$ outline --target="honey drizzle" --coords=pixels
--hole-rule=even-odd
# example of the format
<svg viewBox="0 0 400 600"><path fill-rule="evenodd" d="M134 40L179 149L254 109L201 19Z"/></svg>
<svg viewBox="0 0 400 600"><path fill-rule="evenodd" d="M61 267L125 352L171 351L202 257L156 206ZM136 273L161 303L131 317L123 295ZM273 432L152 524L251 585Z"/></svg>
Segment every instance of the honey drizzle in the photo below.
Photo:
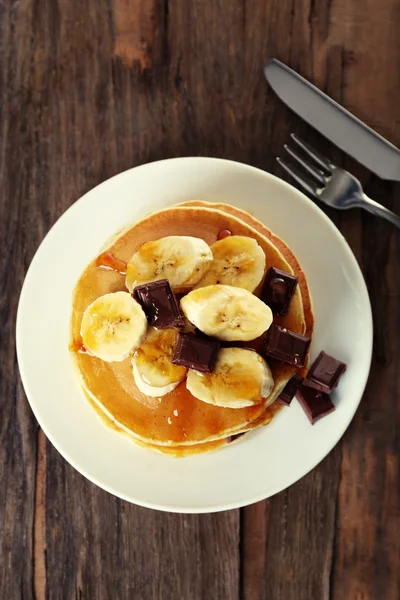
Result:
<svg viewBox="0 0 400 600"><path fill-rule="evenodd" d="M223 229L218 233L217 240L219 241L224 239L227 237L232 236L232 232L231 231L227 229Z"/></svg>
<svg viewBox="0 0 400 600"><path fill-rule="evenodd" d="M71 342L69 347L71 351L92 356L94 355L86 348L86 347L83 343L82 339L76 339Z"/></svg>
<svg viewBox="0 0 400 600"><path fill-rule="evenodd" d="M101 269L115 271L122 275L126 275L127 266L125 262L115 258L112 254L108 252L103 252L105 253L100 254L96 260L96 266Z"/></svg>

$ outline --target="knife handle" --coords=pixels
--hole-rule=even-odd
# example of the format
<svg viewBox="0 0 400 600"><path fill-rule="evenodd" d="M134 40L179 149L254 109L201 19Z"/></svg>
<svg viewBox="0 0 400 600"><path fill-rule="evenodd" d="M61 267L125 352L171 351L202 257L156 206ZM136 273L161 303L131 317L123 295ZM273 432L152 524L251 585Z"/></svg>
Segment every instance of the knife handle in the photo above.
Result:
<svg viewBox="0 0 400 600"><path fill-rule="evenodd" d="M370 198L365 194L363 194L363 201L361 207L365 209L369 212L386 220L390 222L394 225L400 230L400 217L375 201Z"/></svg>

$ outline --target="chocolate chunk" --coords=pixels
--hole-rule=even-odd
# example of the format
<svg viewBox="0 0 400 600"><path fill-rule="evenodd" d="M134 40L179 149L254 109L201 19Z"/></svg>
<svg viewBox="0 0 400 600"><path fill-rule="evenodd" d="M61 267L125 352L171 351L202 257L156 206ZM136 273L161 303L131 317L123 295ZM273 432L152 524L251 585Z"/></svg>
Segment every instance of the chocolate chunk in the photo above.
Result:
<svg viewBox="0 0 400 600"><path fill-rule="evenodd" d="M273 323L267 332L263 352L272 358L286 363L299 368L304 366L311 340L308 338L281 327Z"/></svg>
<svg viewBox="0 0 400 600"><path fill-rule="evenodd" d="M269 306L274 314L279 315L284 315L288 312L291 300L295 291L298 281L297 277L274 267L270 267L267 272L261 296L262 300Z"/></svg>
<svg viewBox="0 0 400 600"><path fill-rule="evenodd" d="M180 329L184 327L184 318L180 311L178 304L168 280L165 279L141 285L135 288L132 295L141 305L147 317L149 324L160 329L173 328Z"/></svg>
<svg viewBox="0 0 400 600"><path fill-rule="evenodd" d="M330 398L325 392L321 392L312 388L302 385L298 390L297 398L310 421L313 424L323 417L334 411L335 407Z"/></svg>
<svg viewBox="0 0 400 600"><path fill-rule="evenodd" d="M199 338L204 339L210 339L210 337L206 334L196 327L194 329L194 335Z"/></svg>
<svg viewBox="0 0 400 600"><path fill-rule="evenodd" d="M337 385L340 378L346 370L346 364L323 352L321 352L311 367L305 380L303 385L311 387L323 392L330 393Z"/></svg>
<svg viewBox="0 0 400 600"><path fill-rule="evenodd" d="M294 396L295 396L300 385L303 381L303 377L297 374L292 378L290 379L277 399L279 403L288 406L290 406L292 400Z"/></svg>
<svg viewBox="0 0 400 600"><path fill-rule="evenodd" d="M172 360L173 363L179 365L202 372L213 372L220 347L220 342L211 338L199 337L192 334L184 333L179 333L177 343Z"/></svg>

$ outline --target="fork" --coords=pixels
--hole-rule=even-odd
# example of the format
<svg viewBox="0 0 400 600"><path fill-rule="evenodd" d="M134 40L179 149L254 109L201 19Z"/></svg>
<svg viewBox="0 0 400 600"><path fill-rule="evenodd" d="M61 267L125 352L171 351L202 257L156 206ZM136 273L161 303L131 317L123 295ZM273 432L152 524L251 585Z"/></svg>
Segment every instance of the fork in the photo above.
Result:
<svg viewBox="0 0 400 600"><path fill-rule="evenodd" d="M321 155L295 135L291 133L291 139L311 160L315 164L312 164L303 158L294 150L287 145L283 146L291 158L307 172L310 177L304 175L297 169L278 157L277 161L289 175L293 177L300 186L313 197L332 207L342 210L358 207L362 208L375 215L384 218L400 229L400 217L367 196L364 192L359 180L345 170L336 166L328 159Z"/></svg>

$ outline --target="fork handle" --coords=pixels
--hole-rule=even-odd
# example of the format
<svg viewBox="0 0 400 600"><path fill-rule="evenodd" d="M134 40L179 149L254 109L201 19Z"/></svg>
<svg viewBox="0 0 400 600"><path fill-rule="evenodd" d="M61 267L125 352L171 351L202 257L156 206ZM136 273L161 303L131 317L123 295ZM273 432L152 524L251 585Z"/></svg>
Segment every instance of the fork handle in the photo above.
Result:
<svg viewBox="0 0 400 600"><path fill-rule="evenodd" d="M361 207L365 209L369 212L375 215L383 218L390 222L398 228L400 229L400 217L375 201L370 198L365 194L362 195L363 201Z"/></svg>

